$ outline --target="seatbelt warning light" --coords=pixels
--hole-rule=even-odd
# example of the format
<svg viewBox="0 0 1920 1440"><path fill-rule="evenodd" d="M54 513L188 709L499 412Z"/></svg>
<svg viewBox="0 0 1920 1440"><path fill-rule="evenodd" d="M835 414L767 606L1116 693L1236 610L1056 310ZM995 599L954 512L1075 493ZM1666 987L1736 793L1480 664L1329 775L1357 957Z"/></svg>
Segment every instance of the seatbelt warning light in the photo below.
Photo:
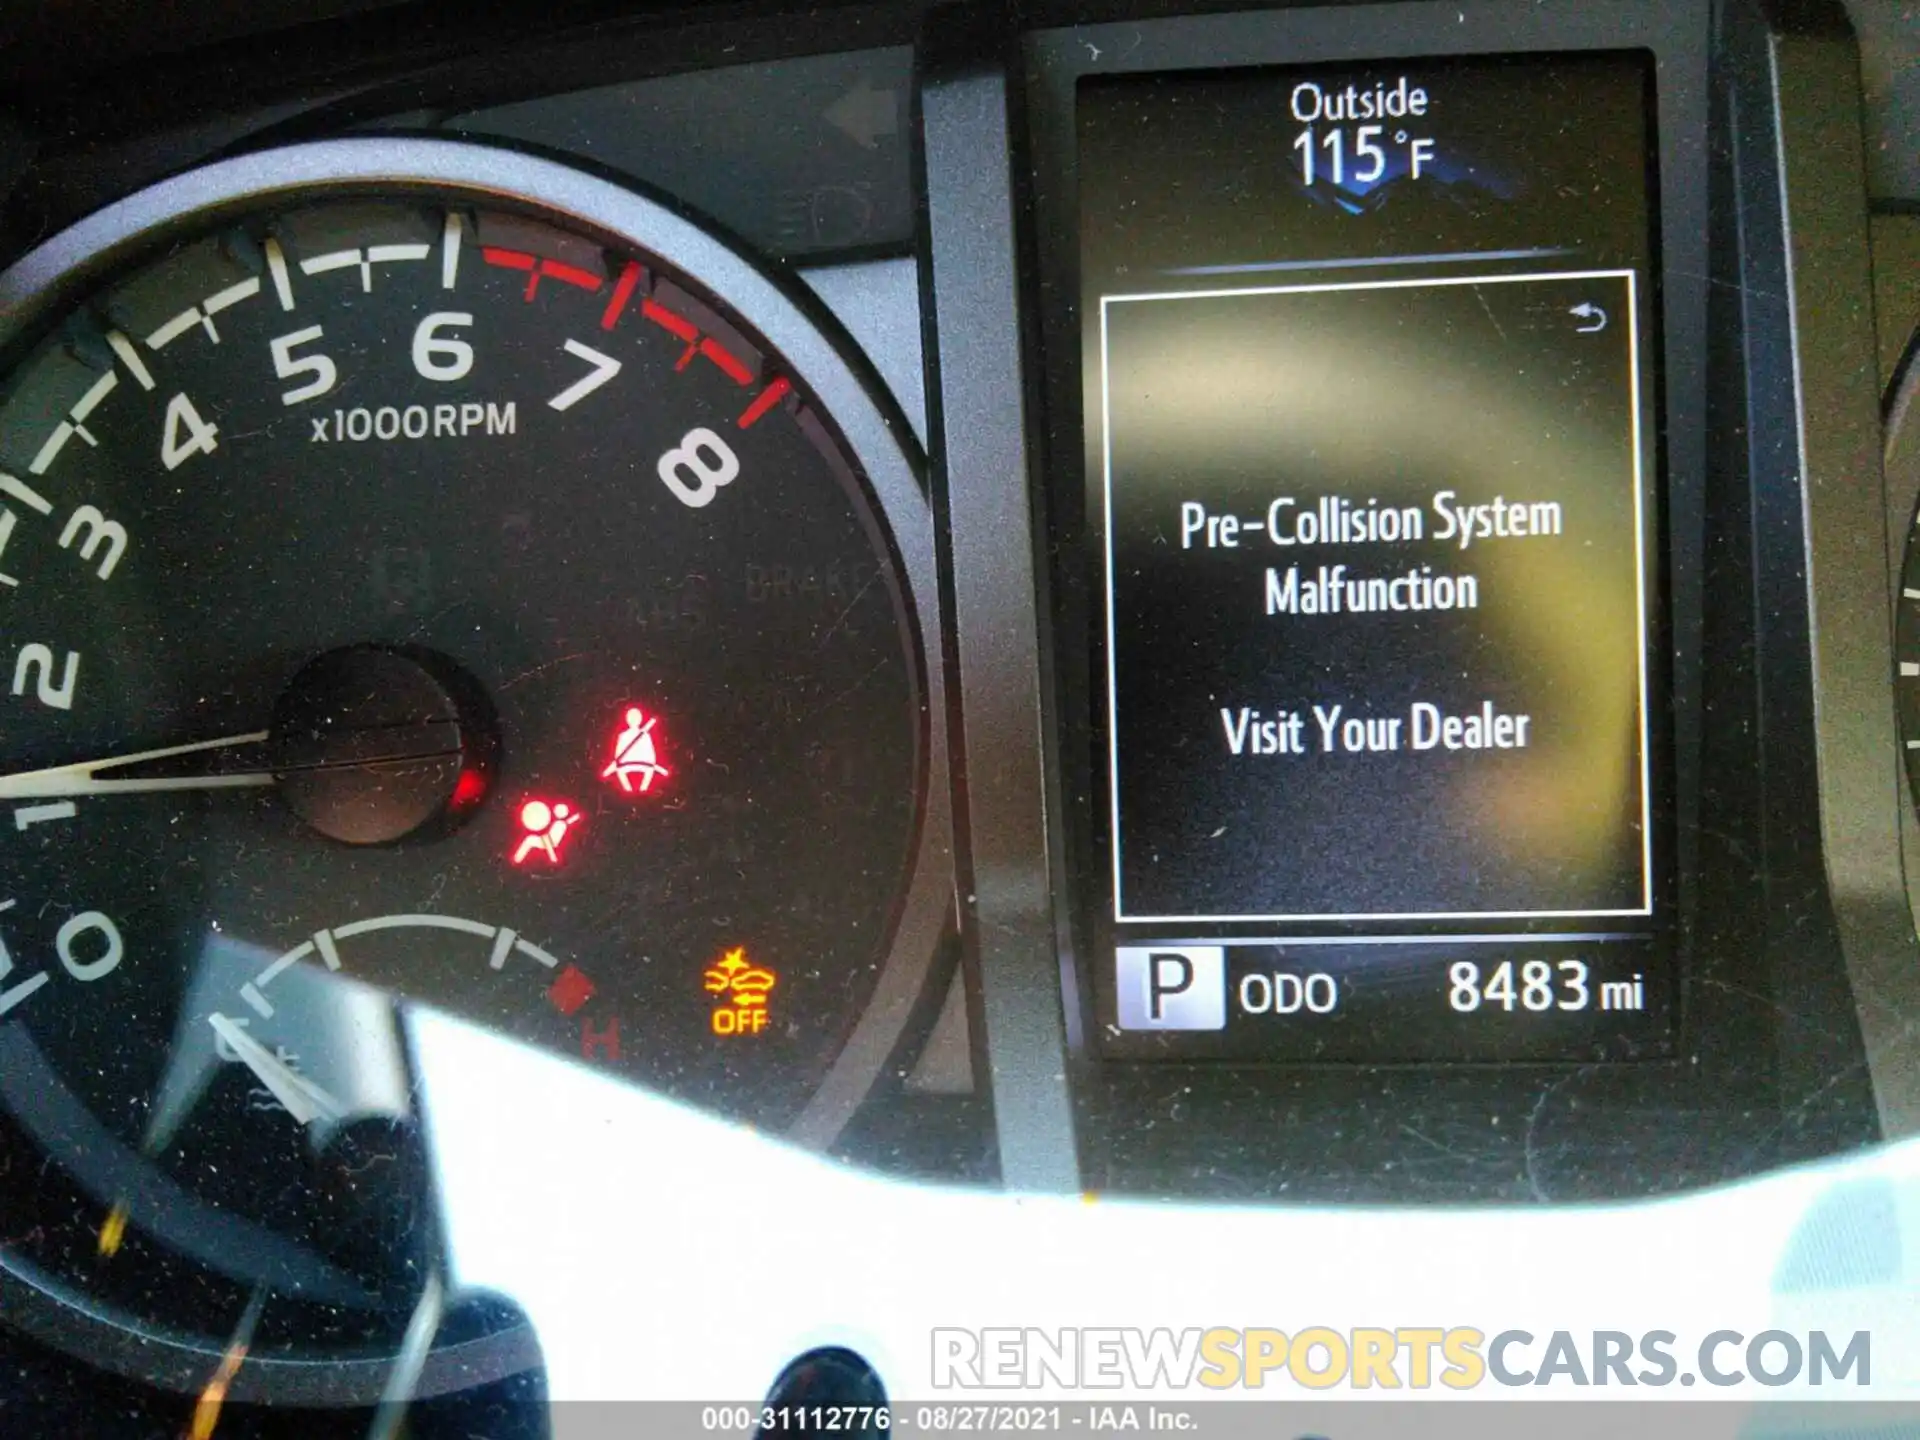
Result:
<svg viewBox="0 0 1920 1440"><path fill-rule="evenodd" d="M771 1019L766 997L777 983L777 975L767 968L750 963L742 946L727 951L723 958L704 972L704 988L717 999L711 1015L711 1029L717 1035L762 1034L768 1027Z"/></svg>
<svg viewBox="0 0 1920 1440"><path fill-rule="evenodd" d="M625 708L622 727L612 740L610 760L600 773L601 778L617 785L623 794L648 794L656 781L668 776L670 771L660 760L659 738L655 732L659 716L648 716L638 705Z"/></svg>

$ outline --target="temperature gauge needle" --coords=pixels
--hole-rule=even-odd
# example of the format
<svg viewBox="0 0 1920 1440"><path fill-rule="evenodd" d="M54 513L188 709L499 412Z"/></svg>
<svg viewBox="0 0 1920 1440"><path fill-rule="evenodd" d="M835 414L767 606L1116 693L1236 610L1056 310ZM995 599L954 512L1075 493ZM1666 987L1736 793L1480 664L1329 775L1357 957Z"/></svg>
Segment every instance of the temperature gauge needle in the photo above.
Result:
<svg viewBox="0 0 1920 1440"><path fill-rule="evenodd" d="M345 1106L329 1092L290 1068L227 1016L215 1012L208 1017L211 1027L292 1117L304 1126L321 1120L337 1121L345 1117Z"/></svg>
<svg viewBox="0 0 1920 1440"><path fill-rule="evenodd" d="M276 783L274 773L259 767L265 753L228 757L225 769L213 751L242 751L265 744L271 732L259 731L121 756L0 776L0 800L59 798L266 786ZM174 774L114 777L114 772L168 761L201 753L207 757L200 765L177 767Z"/></svg>

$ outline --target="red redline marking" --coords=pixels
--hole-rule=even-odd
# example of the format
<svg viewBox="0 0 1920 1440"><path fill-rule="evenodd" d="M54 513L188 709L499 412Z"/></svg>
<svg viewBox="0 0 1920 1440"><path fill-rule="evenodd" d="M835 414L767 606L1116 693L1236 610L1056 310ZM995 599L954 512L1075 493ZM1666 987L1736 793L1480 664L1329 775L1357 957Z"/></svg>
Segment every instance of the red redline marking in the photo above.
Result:
<svg viewBox="0 0 1920 1440"><path fill-rule="evenodd" d="M602 330L612 330L629 302L638 282L641 268L637 261L629 260L616 283L612 296L601 321Z"/></svg>
<svg viewBox="0 0 1920 1440"><path fill-rule="evenodd" d="M740 430L749 429L786 396L791 389L791 383L784 377L779 377L767 386L740 417L738 423Z"/></svg>
<svg viewBox="0 0 1920 1440"><path fill-rule="evenodd" d="M642 318L661 326L688 346L674 368L684 371L697 352L709 360L739 387L752 384L753 374L747 364L712 336L702 338L694 323L650 298L642 298ZM482 259L489 265L529 272L524 297L529 302L535 298L540 278L547 277L596 293L603 279L570 264L502 247L482 247ZM629 259L619 277L601 320L603 330L612 330L624 312L638 284L641 266ZM739 429L749 429L791 392L791 383L781 376L766 387L739 418Z"/></svg>
<svg viewBox="0 0 1920 1440"><path fill-rule="evenodd" d="M578 267L550 259L541 259L539 267L539 276L550 278L590 291L597 291L603 283L602 278Z"/></svg>
<svg viewBox="0 0 1920 1440"><path fill-rule="evenodd" d="M660 325L674 335L691 346L696 343L699 337L697 326L676 313L659 304L650 297L642 302L642 317Z"/></svg>
<svg viewBox="0 0 1920 1440"><path fill-rule="evenodd" d="M744 387L752 382L752 373L746 364L711 336L701 341L700 352L736 384Z"/></svg>
<svg viewBox="0 0 1920 1440"><path fill-rule="evenodd" d="M488 264L510 269L528 271L528 280L522 298L529 303L535 298L540 274L539 267L541 262L532 254L499 247L482 247L482 258Z"/></svg>
<svg viewBox="0 0 1920 1440"><path fill-rule="evenodd" d="M531 254L501 247L482 247L482 257L485 263L503 268L528 272L528 282L522 297L529 303L536 298L539 282L543 278L550 278L590 291L597 291L603 283L602 279L585 270L560 261L538 257Z"/></svg>

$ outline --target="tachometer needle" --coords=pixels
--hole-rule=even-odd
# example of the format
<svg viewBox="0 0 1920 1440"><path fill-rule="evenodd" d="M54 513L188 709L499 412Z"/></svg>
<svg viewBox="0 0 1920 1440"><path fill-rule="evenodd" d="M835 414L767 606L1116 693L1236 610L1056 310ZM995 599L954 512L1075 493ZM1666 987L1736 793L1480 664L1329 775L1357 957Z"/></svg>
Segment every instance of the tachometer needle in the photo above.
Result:
<svg viewBox="0 0 1920 1440"><path fill-rule="evenodd" d="M264 745L270 732L258 731L94 761L0 775L0 801L39 798L57 798L267 786L276 783L272 771L253 767L266 758L263 752L246 758L253 763L247 768L222 769L211 753L201 765L182 767L176 774L113 777L115 772L197 754ZM229 765L240 758L230 757Z"/></svg>
<svg viewBox="0 0 1920 1440"><path fill-rule="evenodd" d="M345 1117L345 1105L326 1090L287 1066L229 1017L216 1013L209 1016L209 1024L290 1115L300 1124L310 1125L321 1119L337 1121Z"/></svg>

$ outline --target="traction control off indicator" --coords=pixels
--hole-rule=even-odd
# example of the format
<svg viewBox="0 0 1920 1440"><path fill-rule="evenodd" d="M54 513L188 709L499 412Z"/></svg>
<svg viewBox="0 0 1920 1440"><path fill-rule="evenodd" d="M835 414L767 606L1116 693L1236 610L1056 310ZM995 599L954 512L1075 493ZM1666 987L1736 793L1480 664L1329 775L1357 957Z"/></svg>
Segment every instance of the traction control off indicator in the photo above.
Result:
<svg viewBox="0 0 1920 1440"><path fill-rule="evenodd" d="M733 947L720 960L704 972L704 989L717 1000L710 1019L712 1033L723 1036L756 1035L768 1030L771 1020L767 998L778 982L777 973L749 961L744 947Z"/></svg>

